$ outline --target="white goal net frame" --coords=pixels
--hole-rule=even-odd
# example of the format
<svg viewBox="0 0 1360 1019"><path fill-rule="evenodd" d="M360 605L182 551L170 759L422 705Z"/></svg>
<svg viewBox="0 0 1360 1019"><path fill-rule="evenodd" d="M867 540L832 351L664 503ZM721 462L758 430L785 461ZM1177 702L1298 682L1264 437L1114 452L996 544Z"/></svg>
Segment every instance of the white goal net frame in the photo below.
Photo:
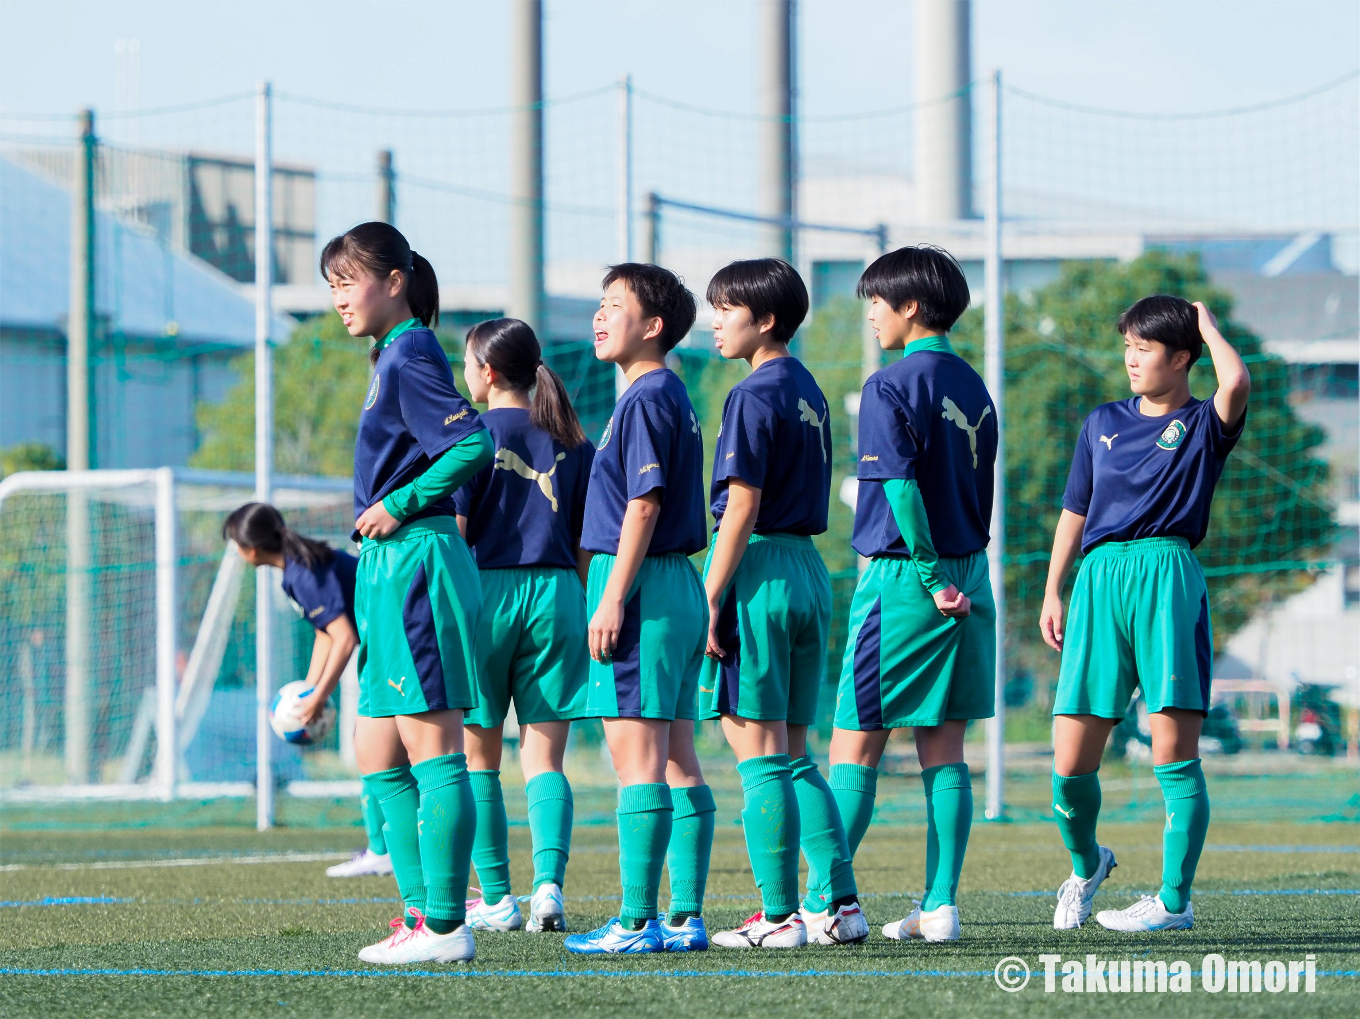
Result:
<svg viewBox="0 0 1360 1019"><path fill-rule="evenodd" d="M234 621L256 612L243 559L220 535L221 523L232 509L255 498L253 475L163 466L151 469L19 472L0 480L0 607L0 717L0 802L203 799L258 795L258 779L203 780L188 763L218 685ZM299 529L347 546L353 487L346 479L276 475L272 501ZM290 613L278 570L261 566L272 574L276 642L271 689L304 676L307 655L286 621ZM238 720L234 755L252 749L256 760L276 761L281 755L264 720L272 696L251 683L252 717ZM353 724L357 706L356 654L342 679L337 758L353 772ZM296 795L323 795L354 784L331 772L326 782L297 777L286 785ZM286 775L271 766L275 784ZM246 697L246 684L231 692Z"/></svg>

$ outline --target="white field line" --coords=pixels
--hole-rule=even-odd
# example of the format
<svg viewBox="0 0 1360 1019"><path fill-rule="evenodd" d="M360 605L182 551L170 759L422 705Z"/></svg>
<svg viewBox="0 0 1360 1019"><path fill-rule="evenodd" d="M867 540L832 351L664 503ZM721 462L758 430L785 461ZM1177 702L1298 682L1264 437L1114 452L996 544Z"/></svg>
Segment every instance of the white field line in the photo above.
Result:
<svg viewBox="0 0 1360 1019"><path fill-rule="evenodd" d="M353 854L332 852L286 852L282 853L263 853L234 856L200 857L156 860L108 861L97 861L85 863L25 863L0 865L0 872L12 872L26 870L52 870L61 871L112 870L224 865L310 863L348 859Z"/></svg>

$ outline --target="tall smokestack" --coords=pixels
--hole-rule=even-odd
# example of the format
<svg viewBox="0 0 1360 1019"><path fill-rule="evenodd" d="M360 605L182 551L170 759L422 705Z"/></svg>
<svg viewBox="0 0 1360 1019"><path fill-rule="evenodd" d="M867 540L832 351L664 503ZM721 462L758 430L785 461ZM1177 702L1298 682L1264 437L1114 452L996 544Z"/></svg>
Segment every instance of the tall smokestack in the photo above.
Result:
<svg viewBox="0 0 1360 1019"><path fill-rule="evenodd" d="M928 223L972 218L971 97L967 87L971 79L969 0L916 0L916 87L915 156L917 218Z"/></svg>

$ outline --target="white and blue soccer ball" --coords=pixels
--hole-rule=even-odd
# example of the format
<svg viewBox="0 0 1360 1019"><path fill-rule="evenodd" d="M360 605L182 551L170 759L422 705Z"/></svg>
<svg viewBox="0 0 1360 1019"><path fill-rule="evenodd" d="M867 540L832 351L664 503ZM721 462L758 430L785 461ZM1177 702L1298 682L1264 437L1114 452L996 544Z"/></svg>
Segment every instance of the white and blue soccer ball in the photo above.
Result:
<svg viewBox="0 0 1360 1019"><path fill-rule="evenodd" d="M320 715L310 724L304 725L298 714L300 703L313 692L314 687L304 681L293 681L279 689L270 708L269 719L271 727L277 736L289 743L300 745L309 745L324 739L335 723L336 713L334 706L328 701Z"/></svg>

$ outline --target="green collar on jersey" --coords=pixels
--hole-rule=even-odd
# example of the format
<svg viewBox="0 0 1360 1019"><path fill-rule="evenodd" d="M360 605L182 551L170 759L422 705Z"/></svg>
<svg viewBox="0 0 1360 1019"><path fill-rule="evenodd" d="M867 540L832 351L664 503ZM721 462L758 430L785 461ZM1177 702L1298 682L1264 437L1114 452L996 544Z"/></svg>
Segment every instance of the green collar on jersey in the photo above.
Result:
<svg viewBox="0 0 1360 1019"><path fill-rule="evenodd" d="M379 345L379 349L384 349L403 333L409 330L420 327L422 324L419 319L413 317L406 320L395 326L385 337Z"/></svg>
<svg viewBox="0 0 1360 1019"><path fill-rule="evenodd" d="M931 351L951 354L955 353L946 336L942 335L929 335L921 338L906 345L903 351L903 358L917 352Z"/></svg>

